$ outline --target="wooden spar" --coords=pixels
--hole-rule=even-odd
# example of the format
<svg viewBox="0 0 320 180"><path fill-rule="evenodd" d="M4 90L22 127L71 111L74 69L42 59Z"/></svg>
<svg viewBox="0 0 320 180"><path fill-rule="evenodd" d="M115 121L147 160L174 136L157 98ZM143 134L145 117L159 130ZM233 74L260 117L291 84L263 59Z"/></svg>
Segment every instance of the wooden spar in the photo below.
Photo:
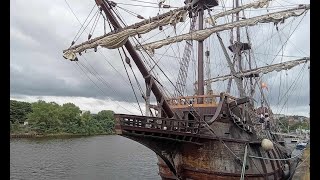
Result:
<svg viewBox="0 0 320 180"><path fill-rule="evenodd" d="M236 27L252 26L255 25L259 23L267 23L271 22L278 23L290 17L294 17L299 16L306 12L306 11L310 9L310 4L305 4L307 5L299 5L298 7L294 8L267 14L234 22L225 24L218 25L213 27L195 31L191 33L193 34L188 33L160 40L142 45L137 46L138 50L142 48L147 49L145 50L153 51L167 45L174 43L180 42L184 40L203 40L209 37L211 34L222 31L229 30ZM299 10L303 10L301 13L295 12ZM280 18L279 15L283 15Z"/></svg>
<svg viewBox="0 0 320 180"><path fill-rule="evenodd" d="M162 93L158 87L156 83L151 83L153 82L153 78L151 74L148 71L144 64L139 55L135 50L133 46L130 41L129 39L125 44L125 46L127 50L131 56L145 80L146 84L151 86L151 89L155 96L157 100L160 104L167 117L171 118L174 114L172 110L165 99ZM97 5L100 6L105 13L107 18L108 18L113 26L118 29L122 29L118 21L113 14L110 9L110 6L103 0L96 0Z"/></svg>
<svg viewBox="0 0 320 180"><path fill-rule="evenodd" d="M64 53L69 50L75 49L85 44L91 43L103 38L107 36L109 36L113 34L118 33L121 31L128 29L135 29L141 26L157 20L159 20L171 15L172 13L172 11L169 11L169 12L161 14L157 16L153 17L149 19L144 20L140 22L133 24L129 26L118 28L118 30L117 31L113 31L106 34L102 36L97 37L88 41L87 41L75 46L73 46L65 50L63 50L63 54ZM180 8L173 10L175 11L186 10L191 6L187 5ZM102 0L95 0L96 3L99 7L102 3L103 4Z"/></svg>
<svg viewBox="0 0 320 180"><path fill-rule="evenodd" d="M206 83L226 80L230 78L236 78L251 77L256 76L259 74L265 74L274 71L287 70L292 68L302 63L306 63L306 62L310 61L310 57L306 57L298 59L279 63L270 65L256 68L249 70L244 70L244 71L239 73L231 74L220 76L205 80Z"/></svg>
<svg viewBox="0 0 320 180"><path fill-rule="evenodd" d="M204 20L210 24L213 23L219 18L227 16L232 14L236 14L236 13L244 10L250 8L256 8L254 9L265 7L263 6L268 6L270 0L258 0L241 6L239 6L235 8L234 5L234 1L233 4L233 9L228 10L218 13L213 16L214 21L211 21L211 18L207 18ZM230 41L231 43L229 44L233 44L233 37L231 37ZM232 23L234 17L232 15ZM231 36L233 36L232 33Z"/></svg>

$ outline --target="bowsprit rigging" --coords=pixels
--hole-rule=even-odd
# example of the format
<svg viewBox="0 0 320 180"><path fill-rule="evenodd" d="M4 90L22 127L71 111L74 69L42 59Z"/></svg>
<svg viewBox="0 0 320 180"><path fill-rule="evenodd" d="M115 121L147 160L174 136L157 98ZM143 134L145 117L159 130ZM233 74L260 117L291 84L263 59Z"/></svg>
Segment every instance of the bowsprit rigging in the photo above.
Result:
<svg viewBox="0 0 320 180"><path fill-rule="evenodd" d="M272 1L266 0L261 0L241 5L238 0L234 0L234 8L217 13L213 12L220 3L216 0L186 0L182 7L176 8L168 4L163 0L158 3L136 0L137 2L149 4L153 7L159 8L158 15L147 19L148 15L140 14L119 5L138 5L104 0L95 0L96 4L90 13L97 7L99 8L79 35L80 30L72 41L71 46L63 51L63 58L78 63L78 58L91 48L96 52L98 48L117 49L141 114L140 116L131 114L115 114L116 119L115 128L117 134L138 142L155 152L158 158L159 174L163 179L290 179L297 164L297 158L293 158L286 152L283 138L279 135L276 121L266 97L260 84L262 75L287 70L299 65L310 61L309 57L253 68L254 57L252 51L256 47L249 36L248 29L260 24L275 23L285 23L286 19L298 17L310 10L310 4L300 5L283 10L246 18L244 11L252 8L261 9L269 7ZM175 85L164 71L155 60L156 51L165 46L179 43L186 40L183 54L177 69L178 75ZM219 69L228 70L228 74L211 78L211 73L218 71L218 67L212 68L211 62L216 60L213 56L217 53L216 49L210 51L211 45L204 50L205 42L215 34L218 38L217 44L222 48L224 55L222 59L227 65ZM195 94L189 96L185 94L188 85L186 81L191 55L197 55L197 81L190 86L197 86ZM141 43L138 39L158 29L163 32L165 26L174 28L175 35L148 43ZM126 65L130 68L146 106L144 115ZM140 21L130 25L126 25L117 8L134 17ZM155 72L157 67L174 88L172 92L167 93L167 84L160 81ZM188 33L177 35L177 25L189 20L191 21ZM229 79L229 84L225 91L213 91L212 82L218 83ZM104 27L104 35L93 37L101 15L103 17ZM93 19L92 26L88 34L88 40L79 44L75 44L84 31ZM260 90L262 98L260 107L256 107L254 97L256 85ZM231 95L230 91L232 79L234 79L240 96ZM231 31L230 45L228 47L220 33ZM219 20L229 16L236 17L235 21L219 24ZM241 28L245 28L248 42L241 42L245 38L240 38ZM138 78L143 77L145 84L145 92L140 85ZM151 94L155 97L156 105L151 104ZM134 68L137 68L142 76L136 76ZM106 26L108 22L111 32L106 33ZM236 40L233 39L233 29L236 29ZM159 14L165 9L170 11ZM246 84L249 77L250 87ZM205 70L207 79L203 78ZM203 87L207 86L206 94ZM248 54L249 60L244 59ZM244 13L240 19L240 12ZM210 25L205 28L204 23Z"/></svg>

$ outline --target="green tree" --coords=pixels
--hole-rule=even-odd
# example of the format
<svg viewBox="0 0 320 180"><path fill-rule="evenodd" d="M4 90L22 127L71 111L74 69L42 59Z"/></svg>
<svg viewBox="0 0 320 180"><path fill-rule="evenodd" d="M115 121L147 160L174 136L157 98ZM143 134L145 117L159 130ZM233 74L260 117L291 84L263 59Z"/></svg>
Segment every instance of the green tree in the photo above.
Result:
<svg viewBox="0 0 320 180"><path fill-rule="evenodd" d="M283 132L287 132L288 130L288 122L286 118L282 117L280 119L279 117L278 124L279 126Z"/></svg>
<svg viewBox="0 0 320 180"><path fill-rule="evenodd" d="M72 133L77 133L78 129L81 124L81 120L80 118L81 112L80 108L75 105L72 103L65 103L67 104L63 104L59 112L59 119L61 120L62 124L62 130L63 132Z"/></svg>
<svg viewBox="0 0 320 180"><path fill-rule="evenodd" d="M295 130L300 128L303 129L309 129L308 124L305 122L298 122L294 124L290 127L291 130Z"/></svg>
<svg viewBox="0 0 320 180"><path fill-rule="evenodd" d="M94 125L93 121L94 119L91 113L89 112L91 111L86 111L81 115L81 119L80 123L81 121L80 128L81 128L80 131L85 134L90 135L95 133Z"/></svg>
<svg viewBox="0 0 320 180"><path fill-rule="evenodd" d="M103 110L99 112L96 116L97 120L101 121L105 120L109 119L107 120L112 120L113 122L114 118L114 112L110 110Z"/></svg>
<svg viewBox="0 0 320 180"><path fill-rule="evenodd" d="M15 123L11 123L10 121L11 125L10 123L10 128L11 132L15 133L19 133L23 130L20 125L21 124L17 122Z"/></svg>
<svg viewBox="0 0 320 180"><path fill-rule="evenodd" d="M61 127L62 123L60 119L59 118L59 114L61 106L54 102L45 103L47 102L40 100L38 102L32 103L32 109L33 111L27 115L27 118L31 127L31 129L41 133L54 133L61 132Z"/></svg>
<svg viewBox="0 0 320 180"><path fill-rule="evenodd" d="M115 132L114 131L114 126L115 122L114 117L114 112L110 110L103 110L99 112L96 116L96 118L99 122L102 127L104 132L109 133Z"/></svg>
<svg viewBox="0 0 320 180"><path fill-rule="evenodd" d="M91 114L90 111L82 112L79 107L72 103L66 103L61 106L54 102L47 102L40 100L34 103L29 103L13 101L11 102L10 117L10 131L15 133L26 132L34 132L46 134L64 133L81 134L85 134L89 135L105 133L114 133L114 112L109 110L104 110L95 115ZM26 120L29 122L29 126L27 127L19 123Z"/></svg>
<svg viewBox="0 0 320 180"><path fill-rule="evenodd" d="M23 102L14 100L10 100L10 122L13 123L18 123L22 124L26 121L28 112L29 113L32 112L31 104L27 102Z"/></svg>

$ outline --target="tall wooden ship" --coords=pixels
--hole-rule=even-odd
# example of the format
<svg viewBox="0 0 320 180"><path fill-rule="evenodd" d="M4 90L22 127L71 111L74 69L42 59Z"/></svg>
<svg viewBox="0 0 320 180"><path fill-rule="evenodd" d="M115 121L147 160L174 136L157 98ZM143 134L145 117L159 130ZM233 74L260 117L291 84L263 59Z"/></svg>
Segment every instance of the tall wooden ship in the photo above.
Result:
<svg viewBox="0 0 320 180"><path fill-rule="evenodd" d="M145 110L143 115L128 114L115 114L116 120L115 129L117 134L138 142L155 152L158 158L159 174L163 180L172 179L197 180L216 179L291 179L297 163L296 158L290 156L286 151L284 140L273 132L278 132L278 127L263 90L265 86L261 79L261 75L271 72L286 70L309 61L309 56L298 59L260 67L253 67L253 58L250 54L253 46L248 36L245 42L240 41L241 28L247 28L264 23L283 23L288 19L300 16L310 10L310 5L305 4L282 10L248 18L240 14L245 10L255 8L266 8L271 1L261 0L239 5L239 0L234 0L234 8L217 13L215 9L220 3L216 0L186 0L180 8L172 8L163 1L157 2L159 9L171 9L154 17L145 18L141 15L137 14L139 21L131 25L123 26L121 17L117 8L121 5L114 1L104 0L94 0L101 15L112 31L92 39L90 33L88 40L78 45L73 41L71 46L62 52L65 59L76 62L87 50L92 49L96 52L98 47L110 49L118 49L124 66L131 69L135 65L144 79L146 89L141 92L145 103ZM166 76L174 88L172 93L165 92L165 88L152 70L159 65L153 56L159 48L176 43L185 43L184 50L180 62L180 68L176 70L178 77L175 84ZM224 54L223 59L228 65L220 68L229 70L230 74L210 78L210 54L216 50L204 49L206 39L216 36ZM178 24L186 21L190 21L189 32L148 43L142 43L137 40L145 34L172 26L175 28ZM193 54L197 55L197 77L194 87L194 94L185 96L188 65ZM214 91L210 84L228 80L228 86L226 90L221 92ZM230 45L226 46L219 33L229 30L236 40L230 39ZM232 16L232 22L219 24L218 18ZM254 100L256 88L260 92L261 104ZM230 91L233 82L238 93L232 95ZM148 66L146 59L154 60L152 66ZM243 61L245 55L249 55L249 61ZM198 50L193 50L195 42ZM156 103L152 102L152 94Z"/></svg>

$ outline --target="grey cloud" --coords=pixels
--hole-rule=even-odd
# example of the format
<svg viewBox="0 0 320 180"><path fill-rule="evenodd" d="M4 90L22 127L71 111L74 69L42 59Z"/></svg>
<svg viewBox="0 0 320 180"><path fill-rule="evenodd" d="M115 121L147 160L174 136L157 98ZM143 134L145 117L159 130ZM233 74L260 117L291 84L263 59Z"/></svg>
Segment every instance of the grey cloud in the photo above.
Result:
<svg viewBox="0 0 320 180"><path fill-rule="evenodd" d="M94 67L95 71L91 70L94 76L84 68L86 75L74 63L66 61L62 57L62 51L66 46L66 37L72 33L71 27L65 28L66 24L70 24L70 15L65 19L58 19L45 11L52 12L52 9L45 6L45 3L34 3L29 9L23 9L22 1L15 1L14 4L17 9L23 11L27 11L26 16L16 13L11 13L11 66L11 93L15 94L36 95L82 96L89 97L109 96L116 100L125 100L131 102L135 102L132 96L132 92L129 86L121 82L127 80L120 77L106 62L106 58L101 57L86 55L86 60L80 57L81 62L78 64L82 64L89 68ZM106 56L116 69L123 69L120 59L109 52ZM105 95L100 95L100 91L95 86L86 76L87 75L103 89ZM109 87L97 80L97 73L110 85ZM66 30L64 34L58 34L57 31L61 31L61 27ZM68 80L75 81L77 85L73 85ZM12 66L22 69L22 71L15 70ZM41 12L35 13L31 12L36 9ZM60 4L61 7L68 7L64 4ZM43 12L43 18L38 16ZM110 86L117 83L119 86ZM68 9L63 8L66 13ZM71 40L71 35L67 38Z"/></svg>

